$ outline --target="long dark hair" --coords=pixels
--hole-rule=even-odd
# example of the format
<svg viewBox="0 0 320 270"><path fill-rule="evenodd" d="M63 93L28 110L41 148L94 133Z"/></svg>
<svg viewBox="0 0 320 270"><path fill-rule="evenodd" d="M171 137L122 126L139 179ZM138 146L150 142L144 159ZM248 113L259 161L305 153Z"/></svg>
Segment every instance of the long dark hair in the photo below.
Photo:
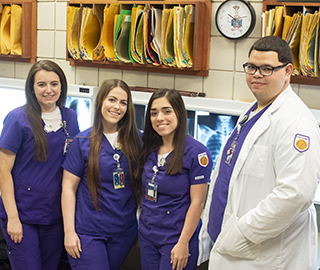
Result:
<svg viewBox="0 0 320 270"><path fill-rule="evenodd" d="M27 77L25 87L26 101L27 99L26 107L26 111L34 136L34 159L42 162L46 162L48 151L48 144L45 132L42 125L41 114L41 108L39 103L34 93L34 79L37 72L43 70L56 73L59 77L61 85L61 91L60 96L56 103L57 106L61 108L65 106L67 95L67 80L65 75L63 71L58 64L52 61L48 60L42 60L35 63L31 68Z"/></svg>
<svg viewBox="0 0 320 270"><path fill-rule="evenodd" d="M121 146L121 150L127 157L129 164L129 171L131 178L131 185L134 193L137 188L133 175L133 170L135 162L138 158L138 155L141 148L141 142L135 120L135 112L130 90L128 85L124 81L116 79L104 81L99 90L96 99L94 117L94 122L92 127L91 136L89 157L87 175L87 183L93 202L95 209L98 210L98 198L101 194L101 188L102 188L99 170L99 157L101 146L101 142L103 134L103 128L102 121L103 117L101 111L103 103L110 91L117 87L119 87L125 91L128 97L127 104L127 110L123 118L118 122L118 138Z"/></svg>
<svg viewBox="0 0 320 270"><path fill-rule="evenodd" d="M149 100L145 120L145 126L143 136L143 141L144 143L138 159L138 165L135 171L135 176L139 184L139 188L137 196L140 202L142 197L142 184L141 179L147 157L154 151L158 150L163 143L162 137L154 130L151 123L150 114L151 106L154 100L162 97L166 97L173 109L178 119L178 124L174 136L173 141L173 145L174 149L171 154L168 158L166 164L166 173L170 175L176 174L182 172L182 167L183 157L185 146L185 141L187 133L187 114L185 106L182 98L180 94L177 90L169 89L157 89L152 95Z"/></svg>

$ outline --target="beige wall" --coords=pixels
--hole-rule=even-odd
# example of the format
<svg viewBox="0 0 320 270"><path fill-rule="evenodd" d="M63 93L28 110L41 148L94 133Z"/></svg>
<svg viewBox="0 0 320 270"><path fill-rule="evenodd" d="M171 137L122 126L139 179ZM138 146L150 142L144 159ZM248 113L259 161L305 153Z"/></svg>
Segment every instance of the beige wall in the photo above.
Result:
<svg viewBox="0 0 320 270"><path fill-rule="evenodd" d="M253 32L248 38L238 41L231 41L222 37L218 32L215 25L215 13L219 5L223 1L212 1L211 39L210 44L209 76L205 77L185 76L169 74L137 72L95 68L71 67L65 59L66 53L66 12L67 2L56 0L40 0L38 3L38 42L37 53L38 59L51 59L56 61L64 70L67 76L69 83L76 84L83 84L96 86L101 84L105 79L112 78L117 78L122 79L132 86L153 87L155 88L164 87L190 91L205 92L207 97L222 99L241 100L253 100L254 98L247 87L244 74L242 70L242 65L247 59L247 55L249 48L255 40L260 37L260 27L261 21L260 17L262 9L262 0L250 1L256 11L257 19L256 27ZM309 107L315 109L320 109L320 87L316 86L296 85L292 85L294 90ZM30 68L31 64L0 61L0 77L25 79Z"/></svg>

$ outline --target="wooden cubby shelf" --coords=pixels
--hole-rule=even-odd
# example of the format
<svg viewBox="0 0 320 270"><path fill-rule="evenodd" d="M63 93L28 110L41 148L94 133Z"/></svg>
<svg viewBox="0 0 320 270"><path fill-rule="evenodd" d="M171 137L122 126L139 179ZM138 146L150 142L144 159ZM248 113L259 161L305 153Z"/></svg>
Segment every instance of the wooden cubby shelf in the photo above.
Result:
<svg viewBox="0 0 320 270"><path fill-rule="evenodd" d="M263 0L263 12L271 9L276 7L277 6L284 6L292 9L297 10L303 11L303 7L315 8L319 9L320 7L320 2L316 2L312 1L308 2L292 2L273 0ZM291 83L295 84L314 85L320 86L320 77L310 77L299 75L297 76L292 76L291 79Z"/></svg>
<svg viewBox="0 0 320 270"><path fill-rule="evenodd" d="M113 62L105 60L101 61L85 60L74 60L69 54L67 49L66 56L71 66L77 66L114 69L129 70L148 72L163 73L199 76L208 76L209 70L210 31L211 19L211 1L207 0L167 1L168 0L160 1L136 1L96 0L90 1L70 0L67 6L96 5L107 5L111 3L117 3L125 5L147 5L161 7L182 5L181 6L192 4L195 8L193 51L193 66L190 68L181 68L165 66L166 65L155 66L151 64L147 64L143 65L138 63L131 63Z"/></svg>
<svg viewBox="0 0 320 270"><path fill-rule="evenodd" d="M1 2L2 6L15 4L22 6L22 14L21 23L22 27L21 38L21 47L22 55L10 55L0 54L0 61L11 61L20 62L35 63L37 55L37 0L15 0L11 1L3 0Z"/></svg>

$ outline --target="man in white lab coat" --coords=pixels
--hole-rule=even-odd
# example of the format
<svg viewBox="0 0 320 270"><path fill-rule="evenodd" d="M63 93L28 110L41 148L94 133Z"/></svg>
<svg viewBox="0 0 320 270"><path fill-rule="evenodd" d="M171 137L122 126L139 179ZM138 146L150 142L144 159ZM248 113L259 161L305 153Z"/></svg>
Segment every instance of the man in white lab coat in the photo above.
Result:
<svg viewBox="0 0 320 270"><path fill-rule="evenodd" d="M209 259L209 270L276 270L303 270L316 269L317 235L316 212L312 202L320 175L320 134L319 127L309 109L292 90L290 84L290 77L293 70L293 62L291 49L280 37L270 36L259 39L250 49L248 62L243 65L247 83L256 100L240 118L238 125L230 136L222 152L213 174L203 219L203 225L200 233L199 264Z"/></svg>

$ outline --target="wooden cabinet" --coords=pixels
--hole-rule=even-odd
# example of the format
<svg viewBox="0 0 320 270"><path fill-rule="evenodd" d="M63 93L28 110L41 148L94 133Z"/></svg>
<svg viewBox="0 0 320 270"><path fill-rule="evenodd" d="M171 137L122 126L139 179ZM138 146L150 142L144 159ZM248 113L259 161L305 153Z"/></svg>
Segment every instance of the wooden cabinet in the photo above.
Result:
<svg viewBox="0 0 320 270"><path fill-rule="evenodd" d="M292 1L292 2L273 0L263 0L263 12L271 9L276 7L277 6L285 6L288 11L296 12L300 11L302 12L304 6L308 8L315 9L319 10L320 6L320 1L316 2L317 1L303 2L298 2ZM291 83L297 84L314 85L320 85L320 78L318 77L308 77L300 75L298 76L292 76L291 79Z"/></svg>
<svg viewBox="0 0 320 270"><path fill-rule="evenodd" d="M9 5L14 4L22 6L22 17L21 19L22 23L21 44L22 50L22 55L13 55L7 54L9 55L0 54L0 61L13 61L22 62L35 63L37 55L37 4L36 0L14 0L14 2L3 0L1 2L2 5Z"/></svg>
<svg viewBox="0 0 320 270"><path fill-rule="evenodd" d="M67 59L70 63L71 66L78 66L115 69L140 71L147 72L153 72L200 76L208 76L209 64L210 36L211 14L211 1L209 0L177 1L154 1L150 2L144 1L121 1L121 2L113 0L101 1L103 0L88 1L70 0L67 4L77 6L93 4L94 5L106 5L110 3L115 2L125 5L132 5L130 6L141 4L143 5L148 4L151 6L169 7L180 5L182 6L191 4L195 6L194 36L193 45L193 66L190 68L181 68L165 66L166 65L155 66L151 64L142 65L137 63L129 63L113 62L105 60L101 61L85 60L74 60L67 51Z"/></svg>

